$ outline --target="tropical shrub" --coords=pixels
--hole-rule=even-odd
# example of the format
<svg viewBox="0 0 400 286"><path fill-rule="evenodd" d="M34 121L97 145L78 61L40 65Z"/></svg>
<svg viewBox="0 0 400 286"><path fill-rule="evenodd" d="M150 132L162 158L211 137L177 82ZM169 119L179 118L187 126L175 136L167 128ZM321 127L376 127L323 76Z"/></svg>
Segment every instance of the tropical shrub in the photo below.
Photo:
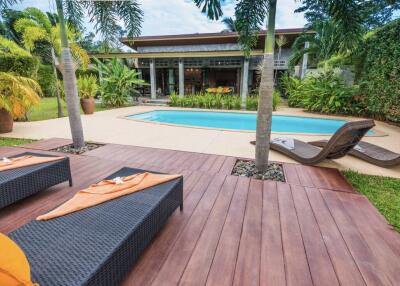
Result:
<svg viewBox="0 0 400 286"><path fill-rule="evenodd" d="M28 51L18 46L15 42L0 36L0 55L10 55L15 56L30 57L31 55Z"/></svg>
<svg viewBox="0 0 400 286"><path fill-rule="evenodd" d="M37 73L39 66L39 61L36 57L28 56L21 56L2 54L0 52L0 71L13 73L20 76L24 77L33 78L37 78Z"/></svg>
<svg viewBox="0 0 400 286"><path fill-rule="evenodd" d="M258 97L256 96L248 96L246 99L246 110L254 110L254 111L258 109Z"/></svg>
<svg viewBox="0 0 400 286"><path fill-rule="evenodd" d="M364 105L367 113L372 116L398 122L400 122L400 48L399 40L400 38L400 18L370 33L365 37L364 42L360 47L359 53L360 58L357 62L356 70L359 72L356 76L357 81L360 86L360 99Z"/></svg>
<svg viewBox="0 0 400 286"><path fill-rule="evenodd" d="M203 94L200 94L184 96L183 98L179 98L176 94L172 94L169 98L170 102L169 103L170 106L181 107L197 108L216 109L239 110L241 109L241 98L238 96L230 95L214 94L207 93ZM254 95L250 95L246 100L246 110L257 110L258 106L258 97ZM278 92L274 92L273 105L274 111L281 100Z"/></svg>
<svg viewBox="0 0 400 286"><path fill-rule="evenodd" d="M276 111L277 109L277 108L281 102L281 97L279 91L275 90L274 89L273 98L273 111Z"/></svg>
<svg viewBox="0 0 400 286"><path fill-rule="evenodd" d="M97 59L94 59L97 64L96 69L102 73L102 80L100 84L100 91L102 96L102 100L103 104L113 106L122 106L128 103L132 96L140 93L134 88L142 85L147 85L144 80L138 78L139 74L136 70L130 69L119 60L115 58L104 63L103 63Z"/></svg>
<svg viewBox="0 0 400 286"><path fill-rule="evenodd" d="M98 90L97 78L93 75L85 75L87 76L82 76L77 79L77 83L78 93L80 98L85 98L87 99L95 96Z"/></svg>
<svg viewBox="0 0 400 286"><path fill-rule="evenodd" d="M46 65L40 64L37 73L37 80L43 92L43 96L47 97L51 97L55 96L55 94L57 86L56 87L57 82L54 73L53 66L51 65Z"/></svg>
<svg viewBox="0 0 400 286"><path fill-rule="evenodd" d="M317 72L309 74L306 77L303 81L293 78L285 82L284 87L289 94L288 101L290 106L302 107L310 111L326 113L353 114L359 114L363 109L357 101L355 96L358 91L358 86L347 85L339 70L335 69L322 69Z"/></svg>
<svg viewBox="0 0 400 286"><path fill-rule="evenodd" d="M289 107L303 107L303 103L304 95L301 91L302 82L299 78L290 76L287 72L281 79L281 83L286 96L288 99L288 103Z"/></svg>
<svg viewBox="0 0 400 286"><path fill-rule="evenodd" d="M38 104L40 100L41 89L38 83L34 80L30 78L15 75L11 73L0 72L0 108L4 109L10 113L13 117L15 119L23 118L29 110L32 107Z"/></svg>

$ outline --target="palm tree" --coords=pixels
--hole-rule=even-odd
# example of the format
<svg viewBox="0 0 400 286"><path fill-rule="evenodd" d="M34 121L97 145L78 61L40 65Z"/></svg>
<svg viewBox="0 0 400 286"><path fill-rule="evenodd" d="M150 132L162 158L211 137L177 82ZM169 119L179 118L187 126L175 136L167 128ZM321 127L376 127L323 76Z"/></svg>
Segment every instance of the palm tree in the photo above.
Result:
<svg viewBox="0 0 400 286"><path fill-rule="evenodd" d="M222 19L222 23L227 27L221 32L235 32L237 31L236 26L236 20L235 20L231 17L226 17Z"/></svg>
<svg viewBox="0 0 400 286"><path fill-rule="evenodd" d="M345 49L341 49L342 46L349 46L344 44L339 46L341 39L341 35L343 32L337 24L331 20L326 20L324 21L318 21L313 24L310 28L316 33L304 33L297 38L296 39L292 46L292 50L293 52L289 60L289 67L293 67L300 62L304 54L308 54L314 58L318 62L327 60L333 55L340 53L348 53L349 50ZM305 43L309 41L309 47L305 49Z"/></svg>
<svg viewBox="0 0 400 286"><path fill-rule="evenodd" d="M14 25L14 29L21 34L23 44L25 48L31 51L35 50L37 43L44 41L50 45L50 50L42 47L39 51L40 57L48 62L51 62L53 69L58 110L58 117L64 117L61 102L61 93L57 81L57 77L56 64L57 60L56 56L59 56L61 52L60 29L60 25L53 19L54 14L49 13L45 14L40 10L33 7L29 7L24 10L25 17L18 19ZM88 65L90 60L88 55L75 41L76 33L70 25L67 25L67 32L70 43L72 55L77 62L85 69ZM49 19L49 14L53 18Z"/></svg>
<svg viewBox="0 0 400 286"><path fill-rule="evenodd" d="M80 111L76 77L75 72L76 67L72 58L66 25L66 20L78 27L82 27L82 21L86 11L90 19L95 25L96 32L100 32L104 39L108 41L115 41L116 29L120 20L124 22L128 32L128 37L140 35L141 21L144 14L136 0L122 1L94 1L64 0L55 0L60 26L61 52L61 57L60 70L62 71L65 93L74 148L81 148L85 145L84 140ZM18 2L18 0L0 0L0 8L4 8Z"/></svg>
<svg viewBox="0 0 400 286"><path fill-rule="evenodd" d="M268 165L269 145L271 129L272 111L272 104L274 85L274 57L275 35L275 20L277 0L240 0L235 8L236 22L236 27L239 33L239 40L246 57L249 57L252 49L255 45L257 41L257 34L266 18L268 18L261 78L259 92L259 99L257 115L256 140L256 150L255 155L257 171L263 172L267 169ZM193 0L210 19L217 19L222 15L221 0Z"/></svg>

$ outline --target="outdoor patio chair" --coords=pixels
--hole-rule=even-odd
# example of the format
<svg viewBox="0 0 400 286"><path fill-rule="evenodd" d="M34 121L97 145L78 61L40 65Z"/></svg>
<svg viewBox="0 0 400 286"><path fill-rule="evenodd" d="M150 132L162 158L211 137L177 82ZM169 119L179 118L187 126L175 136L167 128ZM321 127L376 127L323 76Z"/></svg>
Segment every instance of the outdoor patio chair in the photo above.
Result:
<svg viewBox="0 0 400 286"><path fill-rule="evenodd" d="M371 143L360 141L354 148L350 150L348 154L368 162L375 165L383 167L391 167L395 166L400 165L400 154L391 151ZM321 140L309 142L309 144L319 147L324 148L328 142L327 140Z"/></svg>
<svg viewBox="0 0 400 286"><path fill-rule="evenodd" d="M310 165L318 164L319 163L326 159L337 159L344 156L357 145L365 134L375 125L373 120L363 120L361 121L349 122L345 124L340 128L334 134L323 149L321 149L305 142L292 138L281 137L271 140L270 145L271 149L284 154L293 159L303 164Z"/></svg>
<svg viewBox="0 0 400 286"><path fill-rule="evenodd" d="M183 207L183 177L179 178L127 195L57 218L46 221L32 221L9 234L10 238L18 244L27 256L31 268L32 280L42 286L51 285L66 285L70 286L83 285L118 285L140 256L177 207ZM105 179L112 179L146 171L138 169L123 168Z"/></svg>
<svg viewBox="0 0 400 286"><path fill-rule="evenodd" d="M69 185L72 186L72 178L70 168L69 158L65 156L65 158L55 161L4 171L0 171L0 208L2 208L52 186L56 185L65 181L69 181ZM13 156L11 158L29 155L49 157L56 157L51 155L26 152L24 153Z"/></svg>

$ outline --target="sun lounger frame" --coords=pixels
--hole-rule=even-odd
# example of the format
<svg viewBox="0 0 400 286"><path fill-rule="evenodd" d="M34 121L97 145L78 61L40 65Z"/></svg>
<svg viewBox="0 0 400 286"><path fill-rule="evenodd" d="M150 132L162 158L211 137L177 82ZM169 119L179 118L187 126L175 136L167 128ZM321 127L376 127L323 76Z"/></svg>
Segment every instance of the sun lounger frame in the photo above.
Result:
<svg viewBox="0 0 400 286"><path fill-rule="evenodd" d="M48 188L63 182L68 181L70 186L72 186L72 179L70 167L69 158L65 156L65 158L55 161L4 171L0 171L0 209ZM52 155L32 153L30 151L25 153L19 154L11 157L16 157L28 155L52 157Z"/></svg>

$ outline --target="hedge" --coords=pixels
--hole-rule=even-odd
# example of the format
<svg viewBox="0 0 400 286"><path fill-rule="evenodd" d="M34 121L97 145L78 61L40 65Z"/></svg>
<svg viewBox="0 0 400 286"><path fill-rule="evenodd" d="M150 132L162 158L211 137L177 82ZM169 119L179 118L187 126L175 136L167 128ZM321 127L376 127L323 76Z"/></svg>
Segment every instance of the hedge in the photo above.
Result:
<svg viewBox="0 0 400 286"><path fill-rule="evenodd" d="M43 93L45 97L50 97L55 96L57 82L56 82L52 65L40 65L37 74L37 78L38 82L42 89Z"/></svg>
<svg viewBox="0 0 400 286"><path fill-rule="evenodd" d="M0 71L7 72L12 72L18 75L33 78L37 78L37 73L39 65L39 60L35 57L27 56L5 55L0 55Z"/></svg>
<svg viewBox="0 0 400 286"><path fill-rule="evenodd" d="M363 44L360 48L361 60L357 68L358 72L357 79L361 89L361 100L365 106L367 112L372 116L398 122L400 122L400 28L400 18L386 25L367 35Z"/></svg>

